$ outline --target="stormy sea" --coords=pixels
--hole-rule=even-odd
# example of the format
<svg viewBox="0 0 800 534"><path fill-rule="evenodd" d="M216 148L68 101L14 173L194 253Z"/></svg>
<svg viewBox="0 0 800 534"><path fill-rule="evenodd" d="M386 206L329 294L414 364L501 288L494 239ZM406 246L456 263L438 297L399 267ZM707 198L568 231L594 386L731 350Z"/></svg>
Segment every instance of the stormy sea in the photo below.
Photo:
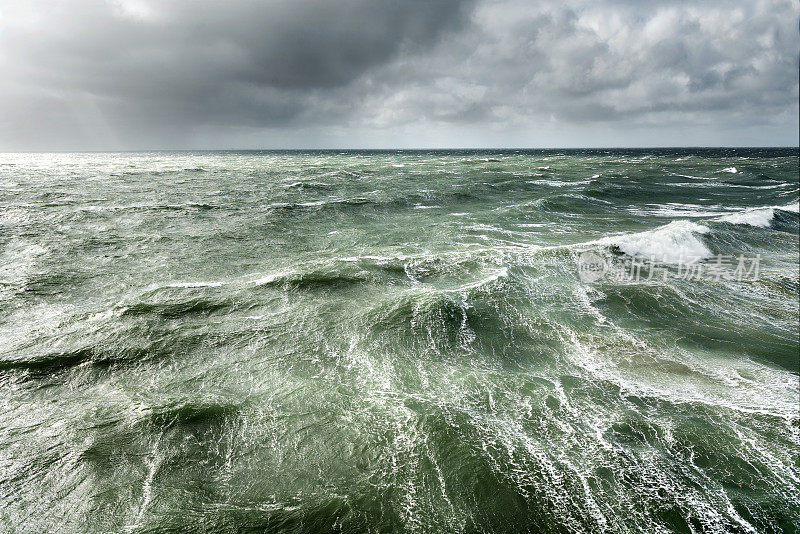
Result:
<svg viewBox="0 0 800 534"><path fill-rule="evenodd" d="M0 532L523 533L796 532L800 523L798 149L632 149L620 150L169 152L0 155Z"/></svg>

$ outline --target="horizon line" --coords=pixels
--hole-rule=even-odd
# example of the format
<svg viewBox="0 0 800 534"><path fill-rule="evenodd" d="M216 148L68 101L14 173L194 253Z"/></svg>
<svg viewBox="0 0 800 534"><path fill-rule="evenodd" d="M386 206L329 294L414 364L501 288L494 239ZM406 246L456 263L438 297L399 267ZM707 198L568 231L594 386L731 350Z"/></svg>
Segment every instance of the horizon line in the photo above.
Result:
<svg viewBox="0 0 800 534"><path fill-rule="evenodd" d="M407 151L412 152L437 151L533 151L566 150L570 151L585 150L666 150L719 149L792 149L800 150L800 145L743 145L739 146L729 145L691 145L687 146L593 146L580 147L576 146L568 147L407 147L373 148L315 147L291 148L148 148L126 149L91 149L69 150L0 150L0 154L45 154L114 153L169 152L281 152L336 151L387 152Z"/></svg>

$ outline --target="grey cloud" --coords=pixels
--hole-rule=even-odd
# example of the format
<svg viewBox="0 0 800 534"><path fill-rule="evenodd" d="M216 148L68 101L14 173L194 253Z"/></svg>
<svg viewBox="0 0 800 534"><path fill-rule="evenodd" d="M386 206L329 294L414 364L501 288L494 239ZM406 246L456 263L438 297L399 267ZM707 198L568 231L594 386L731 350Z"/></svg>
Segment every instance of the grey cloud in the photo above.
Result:
<svg viewBox="0 0 800 534"><path fill-rule="evenodd" d="M59 3L17 0L0 7L0 148L120 148L193 146L201 136L205 145L230 146L240 142L270 144L285 137L308 146L323 144L346 146L351 140L378 138L400 145L413 144L423 130L436 145L451 146L466 142L494 145L549 138L535 132L584 130L587 137L609 131L624 139L624 132L644 125L671 135L697 124L728 131L718 139L729 139L737 129L764 125L774 143L776 131L785 133L783 144L796 143L798 35L796 24L800 9L790 0L751 0L680 2L477 0L231 0L227 2L162 0L77 0Z"/></svg>
<svg viewBox="0 0 800 534"><path fill-rule="evenodd" d="M305 117L329 121L347 109L351 94L341 95L339 91L373 68L386 63L401 54L411 56L425 52L449 31L455 31L468 20L470 0L411 0L403 3L392 0L275 0L267 2L252 0L210 1L84 0L56 4L44 1L20 3L5 12L0 26L0 67L5 73L0 93L5 103L6 128L1 139L35 137L35 130L65 130L54 134L69 137L71 108L87 100L121 137L167 142L198 125L216 124L235 127L282 126ZM332 106L323 99L337 98L344 104Z"/></svg>
<svg viewBox="0 0 800 534"><path fill-rule="evenodd" d="M46 9L48 2L34 2L26 9L41 12L39 27L6 27L2 44L10 56L15 54L29 63L22 67L34 76L99 89L153 87L178 80L197 83L230 80L276 87L299 88L329 87L346 84L370 67L386 61L402 50L422 50L436 41L442 33L464 22L468 2L461 0L410 0L403 3L391 0L320 0L259 2L254 0L204 1L189 2L173 0L141 2L142 13L119 7L138 4L127 2L84 1L64 2ZM147 76L139 80L130 75Z"/></svg>
<svg viewBox="0 0 800 534"><path fill-rule="evenodd" d="M404 98L407 120L414 121L419 109L426 110L438 77L445 76L463 86L476 84L486 89L472 102L452 97L448 103L436 95L441 116L461 117L465 121L476 105L491 109L496 121L519 125L547 116L570 122L650 122L656 114L661 122L665 111L675 111L675 121L719 122L720 126L731 127L734 117L747 124L786 120L786 114L797 110L797 85L798 37L796 29L798 6L788 1L726 2L699 2L691 5L679 2L540 2L534 5L511 0L483 3L475 16L476 38L451 43L451 48L443 52L436 68L427 63L419 72L436 73L425 85L418 80ZM450 106L450 114L441 111Z"/></svg>

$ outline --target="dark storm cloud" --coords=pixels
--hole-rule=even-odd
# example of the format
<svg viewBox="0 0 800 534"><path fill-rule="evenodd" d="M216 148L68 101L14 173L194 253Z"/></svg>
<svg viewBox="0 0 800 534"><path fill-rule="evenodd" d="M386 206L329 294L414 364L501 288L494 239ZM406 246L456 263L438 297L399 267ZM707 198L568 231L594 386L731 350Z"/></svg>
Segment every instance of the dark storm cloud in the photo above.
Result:
<svg viewBox="0 0 800 534"><path fill-rule="evenodd" d="M764 125L792 136L780 144L795 143L797 103L798 6L790 0L667 2L483 0L232 0L227 2L161 0L71 1L21 0L0 5L0 148L113 148L260 145L349 145L380 138L383 144L406 145L421 142L440 145L548 143L546 132L584 131L561 144L592 144L597 132L624 132L644 125L654 132L697 125L728 132Z"/></svg>
<svg viewBox="0 0 800 534"><path fill-rule="evenodd" d="M403 2L392 0L283 0L268 2L249 0L217 1L128 1L110 2L88 0L68 2L27 2L3 8L0 38L0 65L5 71L2 91L5 103L4 138L65 136L80 134L70 123L79 122L73 115L93 112L110 129L124 137L169 139L198 124L249 126L286 124L303 115L329 121L341 112L342 105L333 105L324 98L352 82L368 70L391 60L400 54L420 54L435 44L441 36L465 23L470 2L462 0L414 0Z"/></svg>
<svg viewBox="0 0 800 534"><path fill-rule="evenodd" d="M111 2L63 2L39 12L36 27L10 28L4 37L4 46L11 54L22 54L30 61L29 67L43 77L57 77L61 81L102 90L128 89L132 92L155 90L167 82L167 90L180 79L181 94L190 89L190 82L203 84L233 81L276 87L301 89L339 86L349 82L372 66L385 62L402 50L411 52L422 50L434 43L444 32L463 23L467 2L460 0L405 0L320 0L259 2L251 0L205 1Z"/></svg>

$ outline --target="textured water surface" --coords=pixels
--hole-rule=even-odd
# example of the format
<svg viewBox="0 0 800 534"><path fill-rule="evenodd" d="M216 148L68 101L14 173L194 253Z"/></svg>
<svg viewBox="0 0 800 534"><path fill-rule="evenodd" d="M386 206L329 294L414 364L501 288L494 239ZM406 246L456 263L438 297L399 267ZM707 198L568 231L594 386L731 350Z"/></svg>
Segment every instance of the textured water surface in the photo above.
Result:
<svg viewBox="0 0 800 534"><path fill-rule="evenodd" d="M0 154L0 530L8 532L795 532L800 522L800 419L798 412L798 159L796 150L620 151L282 152L66 154ZM683 256L709 267L719 257L760 257L760 272L751 278L678 276ZM589 250L607 259L609 272L595 284L581 282L575 260ZM623 276L632 261L656 258L659 275L634 281Z"/></svg>

